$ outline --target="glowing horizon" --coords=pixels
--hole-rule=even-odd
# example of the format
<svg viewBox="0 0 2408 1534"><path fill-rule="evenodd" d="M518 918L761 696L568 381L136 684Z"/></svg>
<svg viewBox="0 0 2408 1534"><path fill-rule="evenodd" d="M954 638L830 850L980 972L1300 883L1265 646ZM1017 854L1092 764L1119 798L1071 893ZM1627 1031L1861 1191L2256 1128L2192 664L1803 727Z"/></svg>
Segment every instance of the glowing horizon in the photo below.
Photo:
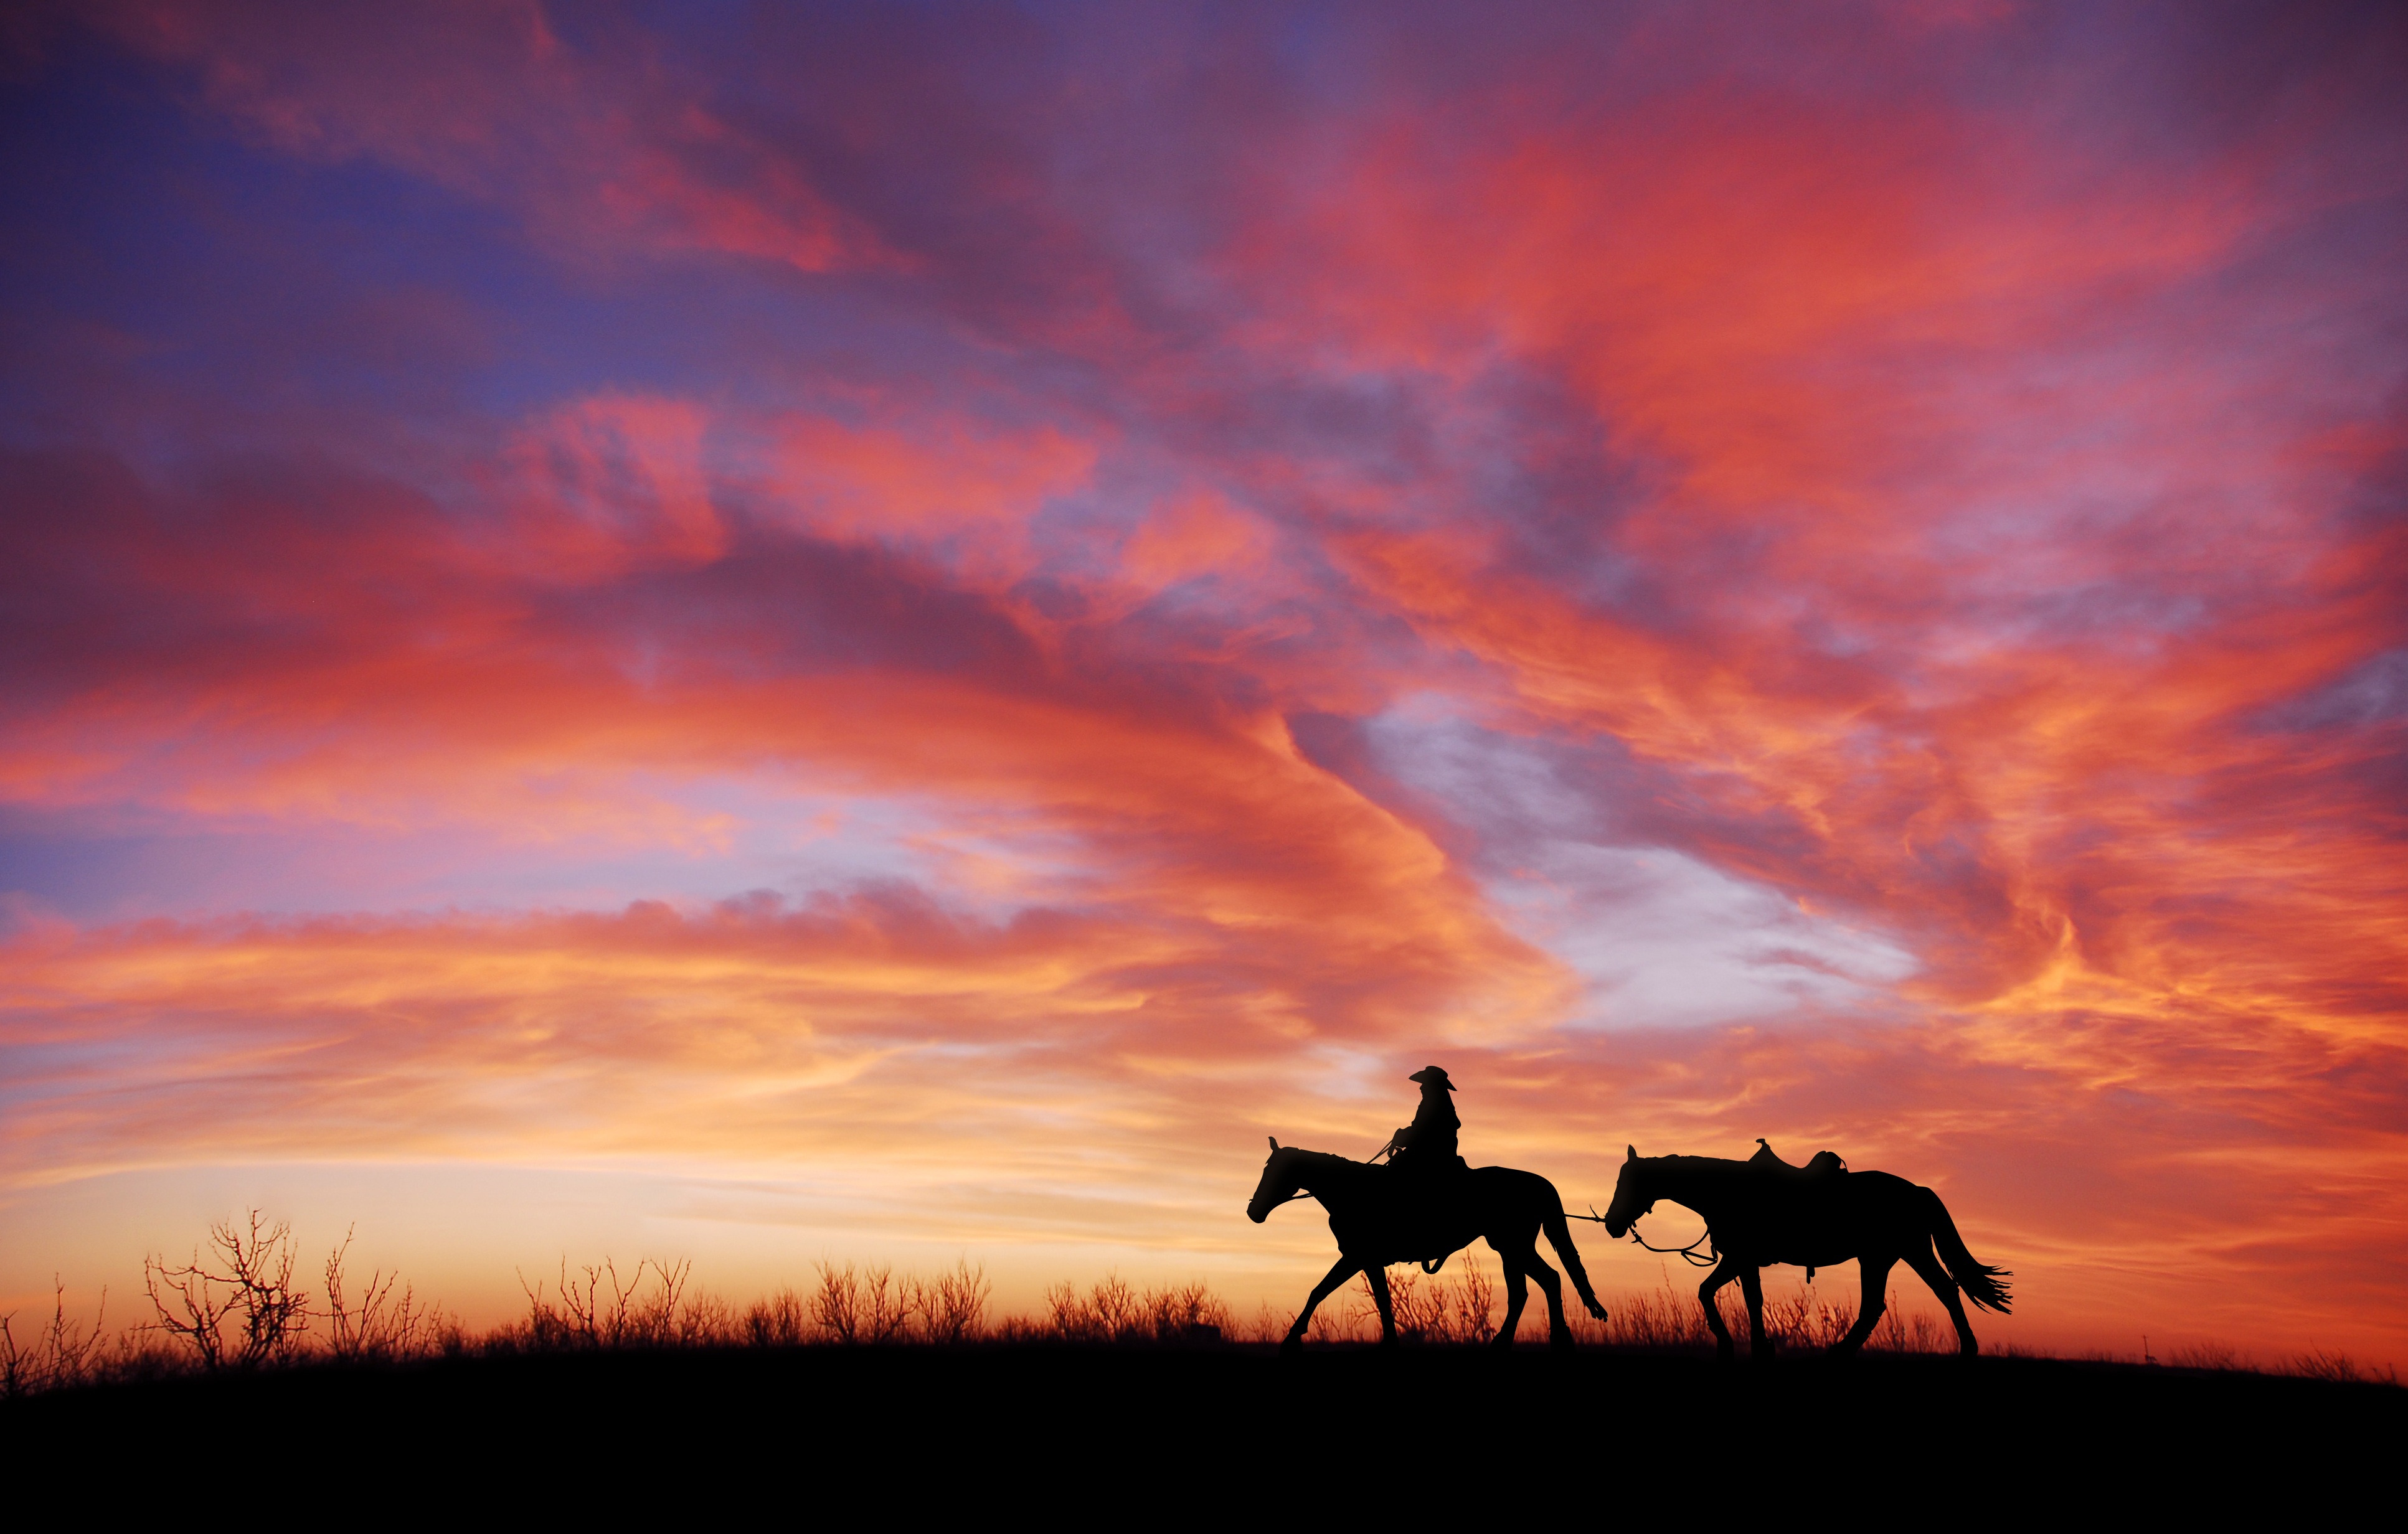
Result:
<svg viewBox="0 0 2408 1534"><path fill-rule="evenodd" d="M1244 1222L1265 1138L1364 1155L1412 1113L1407 1071L1437 1060L1461 1083L1467 1154L1530 1168L1602 1208L1622 1152L1836 1151L1940 1189L1978 1255L2016 1272L2017 1314L1983 1336L2131 1350L2138 1335L2398 1357L2408 1208L2403 327L2408 321L2408 31L2378 8L2181 16L2027 5L1448 8L979 7L576 13L515 3L371 13L132 3L41 10L1 36L10 128L0 829L0 1308L113 1284L249 1202L339 1231L479 1319L559 1256L692 1254L738 1292L815 1256L990 1262L1013 1296L1115 1267L1292 1306L1326 1259L1318 1221ZM1584 1253L1607 1288L1657 1273L1597 1236Z"/></svg>

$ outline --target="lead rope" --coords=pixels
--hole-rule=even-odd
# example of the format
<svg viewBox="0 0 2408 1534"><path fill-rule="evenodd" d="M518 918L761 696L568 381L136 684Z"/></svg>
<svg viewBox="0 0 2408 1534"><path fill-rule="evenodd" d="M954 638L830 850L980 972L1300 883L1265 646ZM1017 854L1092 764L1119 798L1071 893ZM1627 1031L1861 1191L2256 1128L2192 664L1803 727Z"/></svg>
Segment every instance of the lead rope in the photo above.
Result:
<svg viewBox="0 0 2408 1534"><path fill-rule="evenodd" d="M1685 1246L1668 1248L1656 1247L1645 1241L1637 1231L1635 1219L1628 1233L1628 1240L1645 1250L1661 1254L1680 1254L1691 1265L1701 1268L1710 1268L1719 1265L1719 1254L1713 1245L1713 1233L1710 1226L1701 1236ZM1595 1214L1593 1203L1587 1215L1568 1214L1568 1218L1579 1219L1602 1224L1606 1223L1604 1217ZM1707 1252L1702 1254L1697 1249L1706 1246Z"/></svg>

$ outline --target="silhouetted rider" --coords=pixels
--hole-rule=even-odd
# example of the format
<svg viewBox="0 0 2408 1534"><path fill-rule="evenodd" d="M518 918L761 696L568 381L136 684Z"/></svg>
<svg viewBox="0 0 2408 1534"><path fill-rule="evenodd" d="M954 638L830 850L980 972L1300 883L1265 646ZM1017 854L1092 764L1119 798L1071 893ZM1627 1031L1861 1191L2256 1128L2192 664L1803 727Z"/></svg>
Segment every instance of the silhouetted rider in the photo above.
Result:
<svg viewBox="0 0 2408 1534"><path fill-rule="evenodd" d="M1398 1148L1389 1165L1412 1176L1424 1179L1465 1168L1457 1149L1460 1122L1450 1095L1455 1090L1442 1068L1432 1065L1408 1078L1421 1086L1421 1100L1412 1125L1398 1130L1390 1142Z"/></svg>

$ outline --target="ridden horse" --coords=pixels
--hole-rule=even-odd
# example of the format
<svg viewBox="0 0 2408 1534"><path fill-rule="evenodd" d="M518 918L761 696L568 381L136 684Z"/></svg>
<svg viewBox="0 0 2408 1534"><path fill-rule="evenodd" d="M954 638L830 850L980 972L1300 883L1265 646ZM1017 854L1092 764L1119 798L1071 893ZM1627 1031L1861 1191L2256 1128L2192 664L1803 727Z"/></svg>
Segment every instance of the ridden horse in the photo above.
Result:
<svg viewBox="0 0 2408 1534"><path fill-rule="evenodd" d="M1533 1173L1496 1166L1424 1180L1384 1167L1280 1145L1272 1138L1270 1153L1247 1213L1258 1225L1280 1204L1308 1194L1324 1205L1342 1255L1312 1291L1283 1342L1283 1351L1299 1350L1309 1321L1320 1303L1359 1270L1367 1277L1381 1320L1383 1346L1398 1341L1385 1267L1401 1262L1420 1262L1427 1272L1475 1240L1484 1239L1502 1260L1509 1307L1492 1345L1509 1348L1527 1300L1526 1277L1537 1279L1548 1300L1551 1343L1560 1351L1573 1346L1557 1274L1538 1254L1536 1237L1542 1227L1592 1317L1606 1318L1571 1240L1560 1199L1552 1183Z"/></svg>
<svg viewBox="0 0 2408 1534"><path fill-rule="evenodd" d="M1772 1345L1763 1326L1760 1269L1776 1263L1818 1268L1855 1259L1860 1267L1862 1307L1854 1326L1829 1351L1843 1355L1859 1350L1885 1310L1885 1286L1894 1263L1903 1260L1930 1286L1948 1311L1966 1357L1979 1351L1958 1295L2005 1314L2010 1307L2004 1270L1981 1265L1971 1256L1937 1194L1897 1176L1876 1171L1839 1171L1820 1176L1784 1165L1683 1155L1641 1158L1629 1148L1604 1226L1618 1240L1661 1198L1684 1205L1705 1218L1719 1261L1698 1291L1723 1360L1735 1356L1734 1341L1715 1304L1714 1294L1735 1278L1742 1283L1749 1317L1752 1358L1769 1358Z"/></svg>

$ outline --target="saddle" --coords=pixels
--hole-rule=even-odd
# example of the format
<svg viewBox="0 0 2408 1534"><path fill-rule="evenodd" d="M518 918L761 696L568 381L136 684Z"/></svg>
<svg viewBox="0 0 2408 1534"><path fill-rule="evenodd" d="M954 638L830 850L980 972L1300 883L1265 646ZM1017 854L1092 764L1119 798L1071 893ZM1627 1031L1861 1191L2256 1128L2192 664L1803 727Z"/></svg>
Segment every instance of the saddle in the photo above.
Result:
<svg viewBox="0 0 2408 1534"><path fill-rule="evenodd" d="M1760 1150L1749 1158L1747 1165L1764 1174L1795 1183L1817 1185L1847 1175L1846 1163L1837 1154L1827 1150L1816 1153L1802 1168L1788 1163L1773 1152L1765 1139L1756 1140Z"/></svg>
<svg viewBox="0 0 2408 1534"><path fill-rule="evenodd" d="M1825 1200L1811 1196L1832 1194L1849 1174L1844 1159L1828 1150L1816 1153L1802 1168L1786 1162L1773 1152L1766 1140L1758 1138L1759 1150L1748 1159L1747 1166L1757 1174L1809 1196L1803 1202L1806 1207L1821 1207ZM1801 1220L1811 1224L1797 1203L1791 1203L1784 1234L1793 1237L1799 1233ZM1810 1264L1806 1269L1808 1282L1813 1283L1815 1267Z"/></svg>

